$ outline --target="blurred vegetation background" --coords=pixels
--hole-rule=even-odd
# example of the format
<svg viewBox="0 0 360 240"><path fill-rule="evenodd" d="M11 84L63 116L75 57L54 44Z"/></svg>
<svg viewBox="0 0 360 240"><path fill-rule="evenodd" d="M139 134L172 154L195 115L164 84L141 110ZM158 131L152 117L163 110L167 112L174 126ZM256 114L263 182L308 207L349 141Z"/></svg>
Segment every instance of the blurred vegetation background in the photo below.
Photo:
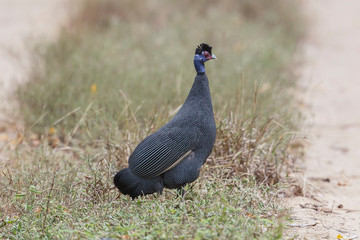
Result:
<svg viewBox="0 0 360 240"><path fill-rule="evenodd" d="M248 145L251 153L259 145L267 145L265 165L277 163L274 147L281 145L283 151L291 135L286 133L293 129L295 116L289 89L296 85L291 72L292 57L302 32L295 3L284 0L268 1L233 0L225 1L181 1L177 2L157 0L149 2L119 1L107 0L101 1L89 0L80 2L69 23L55 43L37 45L35 52L33 70L28 83L22 86L18 92L22 112L26 121L36 133L46 135L49 128L57 130L57 134L64 143L87 144L98 138L124 143L132 139L119 137L130 131L135 134L134 144L167 122L184 101L191 87L195 74L192 61L195 47L203 41L212 45L218 61L206 64L219 132L215 152L219 156L235 154ZM252 154L237 154L241 164L251 162ZM248 164L241 169L248 172Z"/></svg>
<svg viewBox="0 0 360 240"><path fill-rule="evenodd" d="M160 113L169 112L182 104L192 84L195 74L192 61L195 47L203 41L212 45L219 61L207 64L215 110L218 115L224 117L231 111L244 118L252 117L253 113L266 118L276 113L283 114L284 107L278 107L288 101L287 94L278 94L294 84L287 70L290 66L292 54L296 47L296 40L301 32L295 23L297 15L290 10L296 6L286 1L200 1L192 2L188 1L172 2L158 0L144 3L129 1L87 1L74 16L57 42L46 45L40 45L37 49L39 66L35 64L29 82L19 90L19 96L26 119L30 123L35 122L41 115L46 114L37 124L38 127L49 127L74 109L82 108L54 125L67 130L76 124L89 104L93 103L87 118L88 130L99 137L108 127L105 120L109 121L120 129L128 120L124 115L124 110L132 110L136 118L143 124L146 119ZM91 92L91 84L96 84L97 88L96 94ZM254 99L257 90L256 108L254 113Z"/></svg>
<svg viewBox="0 0 360 240"><path fill-rule="evenodd" d="M20 103L20 111L27 125L29 147L36 141L42 144L36 149L19 146L14 156L12 175L18 179L5 178L0 182L3 187L11 186L19 192L32 192L20 197L4 210L22 216L11 228L18 227L9 236L48 237L52 238L113 236L124 239L147 237L151 239L183 238L208 239L213 238L232 239L280 239L282 233L284 214L275 205L273 188L290 169L292 157L287 149L299 119L292 95L297 81L292 73L295 52L303 31L297 1L280 0L172 1L159 0L149 1L84 0L76 2L68 24L63 28L57 41L49 43L41 42L34 47L33 64L29 81L18 89L17 96ZM127 160L132 151L141 140L171 119L186 98L196 74L193 65L195 47L202 42L210 44L218 60L206 63L217 126L217 138L214 149L195 185L189 200L170 210L175 197L167 195L155 200L150 196L130 203L113 188L112 179L116 171L127 166ZM22 232L17 223L24 229L37 229L39 235ZM55 181L48 177L49 171L57 172ZM4 192L1 198L11 200L13 195ZM147 222L162 222L167 224L141 224ZM34 196L34 189L42 193ZM188 209L199 209L196 213ZM35 216L37 221L28 220Z"/></svg>

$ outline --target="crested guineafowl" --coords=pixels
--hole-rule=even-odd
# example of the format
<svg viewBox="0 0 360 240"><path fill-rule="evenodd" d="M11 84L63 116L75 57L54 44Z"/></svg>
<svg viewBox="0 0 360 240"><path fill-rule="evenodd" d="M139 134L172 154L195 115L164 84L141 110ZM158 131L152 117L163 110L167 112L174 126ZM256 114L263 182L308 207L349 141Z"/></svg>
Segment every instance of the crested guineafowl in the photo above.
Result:
<svg viewBox="0 0 360 240"><path fill-rule="evenodd" d="M212 53L212 47L207 44L203 43L196 48L194 59L194 64L197 74L189 94L184 103L173 119L154 133L145 138L135 149L129 158L129 167L121 170L114 176L114 184L122 193L131 196L133 199L139 196L157 192L161 194L164 187L172 189L177 189L182 190L183 186L194 181L198 178L201 166L203 165L210 154L214 145L216 136L216 129L210 92L208 79L205 73L205 68L204 63L211 59L217 59Z"/></svg>

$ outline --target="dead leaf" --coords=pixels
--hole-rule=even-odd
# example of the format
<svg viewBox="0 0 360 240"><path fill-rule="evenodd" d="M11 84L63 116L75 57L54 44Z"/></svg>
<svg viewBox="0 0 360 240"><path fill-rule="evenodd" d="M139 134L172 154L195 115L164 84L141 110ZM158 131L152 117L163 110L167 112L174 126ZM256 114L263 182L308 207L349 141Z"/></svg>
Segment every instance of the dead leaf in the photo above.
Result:
<svg viewBox="0 0 360 240"><path fill-rule="evenodd" d="M252 218L256 217L252 214L250 213L245 214L248 216L246 217Z"/></svg>
<svg viewBox="0 0 360 240"><path fill-rule="evenodd" d="M349 182L345 180L341 182L340 181L336 184L339 186L348 186L349 184Z"/></svg>
<svg viewBox="0 0 360 240"><path fill-rule="evenodd" d="M122 234L121 239L128 240L126 239L131 239L131 236L129 235L125 235L127 234L123 235Z"/></svg>

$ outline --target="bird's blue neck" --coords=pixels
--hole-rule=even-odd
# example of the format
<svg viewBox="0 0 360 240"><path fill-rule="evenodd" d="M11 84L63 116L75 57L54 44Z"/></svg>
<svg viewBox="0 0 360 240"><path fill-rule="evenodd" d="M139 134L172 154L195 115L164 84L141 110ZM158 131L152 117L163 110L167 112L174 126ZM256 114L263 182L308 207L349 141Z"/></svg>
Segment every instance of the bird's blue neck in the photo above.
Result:
<svg viewBox="0 0 360 240"><path fill-rule="evenodd" d="M194 66L196 70L197 73L199 74L203 74L205 73L205 69L204 62L201 58L201 56L197 55L195 55L194 60Z"/></svg>

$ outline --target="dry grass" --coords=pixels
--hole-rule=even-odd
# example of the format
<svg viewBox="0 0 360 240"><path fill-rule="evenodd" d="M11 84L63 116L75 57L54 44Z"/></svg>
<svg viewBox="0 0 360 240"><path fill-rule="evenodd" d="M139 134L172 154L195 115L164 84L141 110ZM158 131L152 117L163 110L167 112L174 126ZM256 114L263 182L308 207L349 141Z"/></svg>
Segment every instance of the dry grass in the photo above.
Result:
<svg viewBox="0 0 360 240"><path fill-rule="evenodd" d="M250 178L234 177L230 178L226 177L220 180L219 176L210 173L202 174L197 182L188 187L188 193L184 200L176 199L176 193L166 190L162 196L148 196L132 201L127 197L119 194L112 184L114 166L118 163L117 156L123 151L120 146L109 145L101 151L96 154L89 152L85 153L91 157L80 159L75 157L78 153L75 149L59 150L55 151L44 143L38 150L23 148L14 153L24 157L22 161L18 161L4 170L1 181L1 225L3 238L9 238L36 239L40 238L63 239L75 239L111 237L117 239L179 239L255 239L279 239L283 228L282 223L285 212L273 203L272 198L276 197L276 188L258 184ZM211 169L209 165L204 168L204 173Z"/></svg>
<svg viewBox="0 0 360 240"><path fill-rule="evenodd" d="M87 0L78 6L78 11L70 21L71 28L64 29L58 41L54 43L37 45L34 57L34 67L28 83L18 90L22 113L29 126L22 142L16 149L1 174L0 187L7 190L1 192L1 238L98 238L103 237L147 239L203 239L281 239L284 211L273 204L281 174L286 174L289 158L286 149L297 119L289 93L295 84L290 71L293 53L301 32L295 3L283 0L270 1L191 1L171 2L158 0L144 3L131 1ZM127 165L127 159L140 140L167 122L186 97L195 75L192 64L195 45L201 42L210 42L219 61L207 63L207 72L210 82L217 126L217 138L213 153L204 166L201 177L190 188L185 202L174 198L174 193L168 191L161 197L148 196L135 201L119 195L112 185L112 179L116 171Z"/></svg>

